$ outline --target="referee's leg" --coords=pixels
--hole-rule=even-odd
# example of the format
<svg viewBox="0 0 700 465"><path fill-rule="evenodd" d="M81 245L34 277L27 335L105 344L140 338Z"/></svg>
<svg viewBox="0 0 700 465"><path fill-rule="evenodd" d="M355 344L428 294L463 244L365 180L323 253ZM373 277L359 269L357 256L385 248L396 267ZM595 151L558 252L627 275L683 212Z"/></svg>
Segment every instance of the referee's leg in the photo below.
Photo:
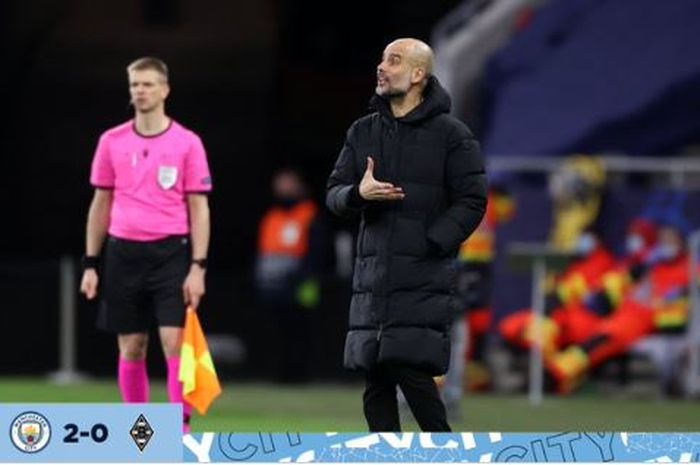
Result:
<svg viewBox="0 0 700 465"><path fill-rule="evenodd" d="M189 241L184 238L172 237L159 242L152 247L153 260L160 265L152 269L150 277L150 289L152 297L162 350L166 360L167 378L167 389L169 402L183 404L183 433L189 433L190 429L191 406L183 400L182 384L179 380L180 357L185 317L185 303L182 288L189 266L188 252L189 248Z"/></svg>
<svg viewBox="0 0 700 465"><path fill-rule="evenodd" d="M396 383L383 366L379 365L366 374L366 388L363 397L363 402L364 412L368 427L371 432L391 431L401 431L396 392Z"/></svg>
<svg viewBox="0 0 700 465"><path fill-rule="evenodd" d="M146 365L146 357L148 342L148 333L129 333L127 334L118 334L117 339L120 353L118 371L118 382L123 401L129 403L140 403L149 402L149 382Z"/></svg>
<svg viewBox="0 0 700 465"><path fill-rule="evenodd" d="M433 377L429 374L405 365L392 365L391 370L393 377L399 385L414 416L422 431L433 432L450 432L451 429L447 421L445 407L441 399Z"/></svg>

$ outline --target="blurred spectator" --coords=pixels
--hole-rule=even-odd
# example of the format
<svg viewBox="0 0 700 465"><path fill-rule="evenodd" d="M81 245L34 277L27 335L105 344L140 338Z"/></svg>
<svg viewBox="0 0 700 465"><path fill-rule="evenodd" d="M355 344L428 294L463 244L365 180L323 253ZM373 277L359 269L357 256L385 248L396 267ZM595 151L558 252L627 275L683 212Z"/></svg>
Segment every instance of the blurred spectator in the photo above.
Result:
<svg viewBox="0 0 700 465"><path fill-rule="evenodd" d="M578 258L559 275L555 277L554 285L546 297L547 304L542 345L545 357L570 344L584 341L594 331L599 319L598 315L584 305L589 296L595 293L601 286L603 275L614 267L615 263L614 257L594 230L590 229L580 234L575 249ZM516 312L502 319L499 325L499 331L504 340L516 347L529 348L533 342L532 319L532 311L529 309Z"/></svg>
<svg viewBox="0 0 700 465"><path fill-rule="evenodd" d="M272 183L273 203L263 217L259 225L258 250L255 268L255 283L259 301L265 311L274 322L274 330L270 342L275 348L275 379L284 382L306 381L310 376L308 363L311 339L309 313L318 307L320 300L319 274L323 265L325 233L316 202L309 198L308 187L297 170L283 169L275 173Z"/></svg>
<svg viewBox="0 0 700 465"><path fill-rule="evenodd" d="M604 167L598 159L583 155L577 155L564 162L552 175L549 182L549 191L553 202L554 218L550 241L554 247L564 250L573 250L582 231L592 226L598 218L601 204L606 177Z"/></svg>
<svg viewBox="0 0 700 465"><path fill-rule="evenodd" d="M686 250L685 237L689 231L688 222L676 211L669 211L659 220L658 243L647 257L648 268L638 282L625 290L620 303L609 317L601 321L593 335L585 341L556 354L546 361L548 371L559 393L568 393L578 387L588 372L608 360L624 353L635 343L653 333L671 333L683 331L688 320L689 268L689 257Z"/></svg>
<svg viewBox="0 0 700 465"><path fill-rule="evenodd" d="M619 260L615 267L603 275L601 282L601 288L587 297L586 305L597 313L603 315L608 314L620 304L628 289L643 277L647 270L650 256L656 245L657 237L657 226L650 218L640 217L630 221L625 239L625 256Z"/></svg>

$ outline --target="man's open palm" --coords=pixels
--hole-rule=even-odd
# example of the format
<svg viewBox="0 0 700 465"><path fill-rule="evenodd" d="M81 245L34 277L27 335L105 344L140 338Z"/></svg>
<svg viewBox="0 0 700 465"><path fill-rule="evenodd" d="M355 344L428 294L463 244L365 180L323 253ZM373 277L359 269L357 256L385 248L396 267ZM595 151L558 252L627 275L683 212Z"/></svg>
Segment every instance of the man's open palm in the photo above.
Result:
<svg viewBox="0 0 700 465"><path fill-rule="evenodd" d="M403 199L405 195L401 187L395 187L393 184L376 180L373 173L374 169L374 162L372 158L368 156L367 161L367 167L359 186L359 193L362 198L366 200L381 201L390 201Z"/></svg>

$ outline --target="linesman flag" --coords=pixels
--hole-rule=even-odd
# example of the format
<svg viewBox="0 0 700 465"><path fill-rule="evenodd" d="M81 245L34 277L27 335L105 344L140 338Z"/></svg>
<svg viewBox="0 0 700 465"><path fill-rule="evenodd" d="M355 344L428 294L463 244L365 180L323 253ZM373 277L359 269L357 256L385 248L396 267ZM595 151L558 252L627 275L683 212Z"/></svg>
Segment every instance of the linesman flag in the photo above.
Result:
<svg viewBox="0 0 700 465"><path fill-rule="evenodd" d="M199 414L204 415L213 401L221 392L221 387L213 363L202 328L199 321L196 311L189 306L186 313L186 319L183 334L183 341L181 351L181 360L178 378L183 384L183 397L185 401L197 410Z"/></svg>

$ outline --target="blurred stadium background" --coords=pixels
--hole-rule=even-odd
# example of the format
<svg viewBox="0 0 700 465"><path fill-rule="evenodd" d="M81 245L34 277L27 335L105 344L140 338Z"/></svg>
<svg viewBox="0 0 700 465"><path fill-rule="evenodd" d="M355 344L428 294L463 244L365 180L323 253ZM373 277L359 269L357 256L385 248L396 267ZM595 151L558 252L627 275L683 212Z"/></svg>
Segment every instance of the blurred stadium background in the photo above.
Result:
<svg viewBox="0 0 700 465"><path fill-rule="evenodd" d="M486 337L493 378L486 391L465 394L455 426L463 430L537 431L574 429L670 431L698 430L700 414L692 361L700 357L697 308L682 332L657 337L657 348L681 345L674 389L659 382L663 370L648 355L632 353L597 371L577 392L567 397L548 395L539 407L528 403L527 372L504 346L497 332L499 319L531 304L531 277L510 267L508 250L514 242L548 242L557 223L552 174L565 172L572 155L584 154L605 173L574 195L595 191L600 201L592 221L613 252L623 253L626 225L663 192L675 194L692 230L700 229L700 195L700 63L697 0L457 0L371 2L170 0L89 1L85 0L32 0L0 3L5 121L2 130L4 240L0 249L0 291L4 305L0 368L0 402L118 401L115 341L94 329L95 306L77 297L77 260L83 252L85 216L92 193L87 177L98 134L130 117L124 68L132 59L149 53L163 58L171 68L172 91L167 112L200 134L207 148L216 187L211 202L213 223L207 295L200 314L225 391L208 416L194 420L194 430L237 431L274 430L323 431L365 430L361 409L362 379L341 369L350 285L353 224L327 218L330 236L320 306L304 317L310 333L309 378L280 384L273 374L277 354L270 339L274 322L257 304L252 284L258 221L270 202L269 179L276 168L291 164L303 171L317 200L322 201L325 181L351 122L365 112L374 84L374 70L384 46L395 37L414 36L430 42L437 54L437 75L453 95L453 112L470 124L482 144L492 182L506 189L516 204L515 216L498 228L492 287L493 318ZM157 378L165 374L158 346L152 344L148 371Z"/></svg>

